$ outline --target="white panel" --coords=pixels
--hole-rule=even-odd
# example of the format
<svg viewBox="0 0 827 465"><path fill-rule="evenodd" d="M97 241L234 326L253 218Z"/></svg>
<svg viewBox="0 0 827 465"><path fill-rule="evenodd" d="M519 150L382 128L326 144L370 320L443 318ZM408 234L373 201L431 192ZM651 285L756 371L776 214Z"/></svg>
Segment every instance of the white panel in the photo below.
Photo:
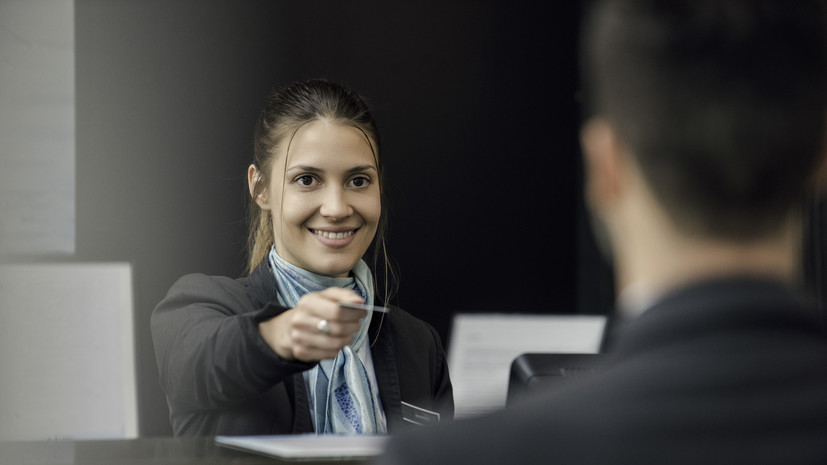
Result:
<svg viewBox="0 0 827 465"><path fill-rule="evenodd" d="M0 255L27 255L49 253L73 253L75 248L74 207L75 142L74 55L74 0L1 0L0 5L0 142Z"/></svg>
<svg viewBox="0 0 827 465"><path fill-rule="evenodd" d="M137 438L137 426L133 332L133 305L130 265L123 263L83 264L64 263L60 264L24 264L0 266L0 440L119 438Z"/></svg>

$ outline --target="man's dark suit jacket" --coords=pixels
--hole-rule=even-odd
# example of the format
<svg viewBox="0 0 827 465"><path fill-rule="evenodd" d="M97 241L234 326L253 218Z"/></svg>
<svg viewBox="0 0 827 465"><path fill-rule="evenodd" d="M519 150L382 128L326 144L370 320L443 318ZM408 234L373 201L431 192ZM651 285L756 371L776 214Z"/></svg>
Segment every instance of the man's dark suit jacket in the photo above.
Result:
<svg viewBox="0 0 827 465"><path fill-rule="evenodd" d="M152 313L151 326L161 385L167 398L174 435L253 435L307 433L314 431L302 372L316 364L281 359L264 341L258 331L258 323L287 310L276 303L276 285L265 259L247 278L235 279L194 274L181 277ZM443 418L452 419L454 409L452 390L445 353L438 334L431 326L397 307L385 316L377 315L372 318L369 330L372 358L380 396L390 432L400 431L410 424L404 421L401 403L405 402L441 413Z"/></svg>
<svg viewBox="0 0 827 465"><path fill-rule="evenodd" d="M489 416L464 420L392 438L381 464L425 464L827 464L827 343L818 316L783 285L759 278L739 277L700 283L671 293L625 327L614 343L600 372Z"/></svg>

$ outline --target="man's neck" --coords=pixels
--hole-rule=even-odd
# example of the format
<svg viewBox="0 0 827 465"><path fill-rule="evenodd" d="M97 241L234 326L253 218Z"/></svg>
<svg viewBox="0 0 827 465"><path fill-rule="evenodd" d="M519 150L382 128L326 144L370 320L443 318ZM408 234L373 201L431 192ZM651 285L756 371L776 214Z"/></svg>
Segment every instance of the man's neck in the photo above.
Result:
<svg viewBox="0 0 827 465"><path fill-rule="evenodd" d="M797 272L797 258L798 242L790 230L774 237L750 241L736 241L689 238L681 236L663 236L634 242L635 251L626 254L619 266L618 273L618 288L621 292L631 286L646 289L646 294L651 297L662 295L675 288L702 280L733 275L754 275L767 276L787 281L793 280Z"/></svg>

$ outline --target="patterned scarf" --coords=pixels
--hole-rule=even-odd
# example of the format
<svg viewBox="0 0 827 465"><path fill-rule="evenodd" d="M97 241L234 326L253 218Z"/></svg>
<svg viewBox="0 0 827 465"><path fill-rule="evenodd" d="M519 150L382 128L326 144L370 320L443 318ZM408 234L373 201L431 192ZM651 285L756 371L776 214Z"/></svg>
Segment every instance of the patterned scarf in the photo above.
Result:
<svg viewBox="0 0 827 465"><path fill-rule="evenodd" d="M334 360L323 360L314 368L304 372L311 412L317 434L374 434L387 432L386 419L378 397L378 392L357 352L361 350L369 350L366 339L373 312L369 311L352 343L340 350ZM270 268L276 281L279 303L287 307L294 307L302 295L335 286L354 290L369 304L373 304L373 285L371 271L361 259L352 270L353 276L345 278L332 278L316 274L292 265L280 257L272 247L269 256Z"/></svg>

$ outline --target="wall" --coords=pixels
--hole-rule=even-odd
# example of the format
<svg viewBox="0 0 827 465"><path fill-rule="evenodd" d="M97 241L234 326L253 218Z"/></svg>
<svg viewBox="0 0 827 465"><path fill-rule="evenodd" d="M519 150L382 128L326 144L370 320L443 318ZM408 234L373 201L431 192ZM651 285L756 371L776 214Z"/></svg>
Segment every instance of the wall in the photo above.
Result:
<svg viewBox="0 0 827 465"><path fill-rule="evenodd" d="M326 77L344 82L369 98L382 131L391 205L390 251L402 273L397 303L432 323L448 342L451 316L457 312L600 312L606 300L598 296L578 300L579 273L592 282L607 282L577 264L578 252L599 263L585 230L579 194L579 154L577 146L575 65L577 2L440 1L436 2L322 1L312 2L156 0L76 0L77 198L77 261L130 261L133 265L140 432L144 437L169 434L166 406L158 382L148 323L151 310L178 276L192 272L238 276L243 272L245 169L250 160L252 127L262 98L271 86L309 77Z"/></svg>

